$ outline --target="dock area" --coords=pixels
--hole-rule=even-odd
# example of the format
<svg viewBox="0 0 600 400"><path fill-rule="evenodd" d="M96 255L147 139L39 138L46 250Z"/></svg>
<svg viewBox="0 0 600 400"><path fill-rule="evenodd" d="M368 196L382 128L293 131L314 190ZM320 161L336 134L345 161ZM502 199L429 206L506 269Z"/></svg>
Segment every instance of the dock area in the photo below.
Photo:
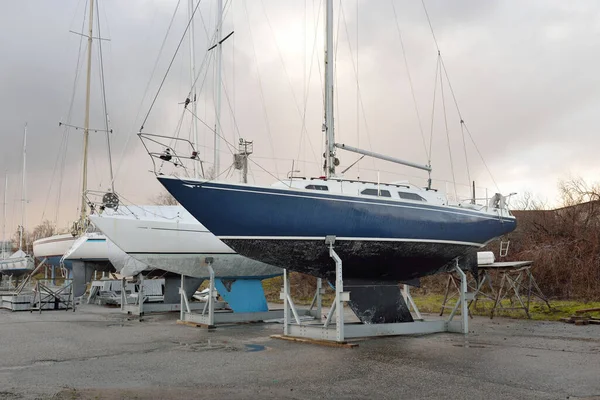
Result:
<svg viewBox="0 0 600 400"><path fill-rule="evenodd" d="M111 308L82 304L76 312L18 313L0 309L0 398L21 399L161 399L169 398L286 399L400 399L460 398L465 399L597 399L600 394L600 335L597 326L576 326L564 323L479 317L472 318L470 335L446 333L429 335L381 338L360 341L357 348L336 348L272 339L271 335L281 334L282 325L277 323L223 326L213 331L175 324L180 313L152 314L140 322ZM353 314L346 308L348 320Z"/></svg>

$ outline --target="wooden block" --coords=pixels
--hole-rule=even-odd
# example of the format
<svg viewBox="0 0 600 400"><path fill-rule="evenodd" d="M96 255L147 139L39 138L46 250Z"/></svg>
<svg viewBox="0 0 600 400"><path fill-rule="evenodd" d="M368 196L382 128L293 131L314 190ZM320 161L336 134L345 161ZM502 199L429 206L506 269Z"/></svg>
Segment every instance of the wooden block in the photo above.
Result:
<svg viewBox="0 0 600 400"><path fill-rule="evenodd" d="M580 314L590 312L600 312L600 307L598 308L592 308L576 310L575 312L578 314Z"/></svg>
<svg viewBox="0 0 600 400"><path fill-rule="evenodd" d="M205 328L209 330L212 330L216 329L216 326L192 322L190 321L177 320L176 323L180 325L193 326L191 327Z"/></svg>
<svg viewBox="0 0 600 400"><path fill-rule="evenodd" d="M588 320L588 322L589 324L600 325L600 319L592 319Z"/></svg>
<svg viewBox="0 0 600 400"><path fill-rule="evenodd" d="M326 340L321 340L306 338L288 336L280 335L272 335L269 337L276 339L291 341L301 343L313 344L326 346L330 347L353 348L360 346L357 343L339 342L330 341Z"/></svg>
<svg viewBox="0 0 600 400"><path fill-rule="evenodd" d="M575 323L575 325L580 326L584 325L588 325L589 321L587 320L576 320Z"/></svg>
<svg viewBox="0 0 600 400"><path fill-rule="evenodd" d="M586 315L583 316L579 316L573 315L569 317L574 321L582 320L586 320L590 319L590 317Z"/></svg>
<svg viewBox="0 0 600 400"><path fill-rule="evenodd" d="M570 318L560 318L560 321L567 323L573 323L574 321Z"/></svg>

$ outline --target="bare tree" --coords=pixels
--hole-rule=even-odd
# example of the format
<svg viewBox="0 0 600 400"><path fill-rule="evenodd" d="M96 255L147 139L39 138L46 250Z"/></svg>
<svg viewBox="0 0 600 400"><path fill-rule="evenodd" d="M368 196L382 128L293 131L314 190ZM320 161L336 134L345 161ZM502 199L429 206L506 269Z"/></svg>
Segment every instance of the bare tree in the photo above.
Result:
<svg viewBox="0 0 600 400"><path fill-rule="evenodd" d="M54 225L48 220L44 220L42 223L34 227L32 232L30 236L32 241L52 236L56 233L56 229Z"/></svg>
<svg viewBox="0 0 600 400"><path fill-rule="evenodd" d="M527 191L520 195L519 195L513 200L511 209L516 210L544 210L549 208L546 202L540 199L535 197L531 192Z"/></svg>
<svg viewBox="0 0 600 400"><path fill-rule="evenodd" d="M179 204L175 198L169 193L163 190L162 192L152 197L151 201L156 205L177 205Z"/></svg>
<svg viewBox="0 0 600 400"><path fill-rule="evenodd" d="M527 210L514 212L518 222L517 229L509 235L511 239L512 259L533 260L537 280L545 294L562 298L578 298L586 300L596 300L600 298L600 185L591 184L580 178L572 178L558 183L561 207L554 210Z"/></svg>

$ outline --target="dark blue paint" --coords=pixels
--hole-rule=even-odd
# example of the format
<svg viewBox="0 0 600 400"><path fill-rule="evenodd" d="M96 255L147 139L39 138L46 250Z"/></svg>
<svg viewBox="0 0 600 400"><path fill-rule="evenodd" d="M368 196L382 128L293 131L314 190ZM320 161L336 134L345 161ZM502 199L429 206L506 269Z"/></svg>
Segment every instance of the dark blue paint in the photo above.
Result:
<svg viewBox="0 0 600 400"><path fill-rule="evenodd" d="M209 182L201 184L174 179L159 178L160 181L175 198L197 219L217 236L255 237L266 236L289 237L322 237L328 235L344 237L393 239L447 240L483 244L492 239L514 230L516 223L514 218L491 217L475 211L441 206L388 200L377 198L340 196L316 191L300 191L272 188L259 188L242 185ZM282 196L276 194L291 194L294 196ZM396 207L403 204L407 207Z"/></svg>

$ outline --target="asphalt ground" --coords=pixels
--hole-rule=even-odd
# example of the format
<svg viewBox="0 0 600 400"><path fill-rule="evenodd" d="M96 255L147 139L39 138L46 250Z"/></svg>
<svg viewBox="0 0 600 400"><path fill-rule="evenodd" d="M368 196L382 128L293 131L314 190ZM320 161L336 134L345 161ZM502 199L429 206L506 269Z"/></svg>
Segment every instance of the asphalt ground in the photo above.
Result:
<svg viewBox="0 0 600 400"><path fill-rule="evenodd" d="M0 311L0 399L163 399L167 398L286 399L555 399L600 399L600 325L576 326L564 323L477 317L470 321L470 335L450 334L378 338L360 341L357 349L335 348L272 339L270 335L282 333L282 324L260 324L220 327L213 331L176 324L177 313L146 316L144 321L130 320L116 309L84 304L76 312L48 311L41 313Z"/></svg>

